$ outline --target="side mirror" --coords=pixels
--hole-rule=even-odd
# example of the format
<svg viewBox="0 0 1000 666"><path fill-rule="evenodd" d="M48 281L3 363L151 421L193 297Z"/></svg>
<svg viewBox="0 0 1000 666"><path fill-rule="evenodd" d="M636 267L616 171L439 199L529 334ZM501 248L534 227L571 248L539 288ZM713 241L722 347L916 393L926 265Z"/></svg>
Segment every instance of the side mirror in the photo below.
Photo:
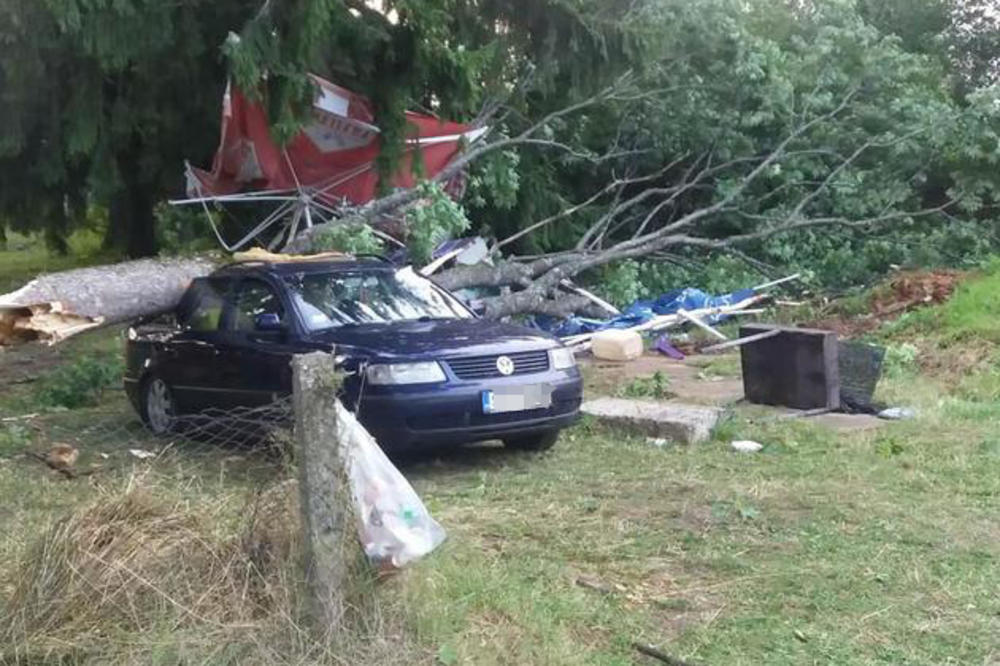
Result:
<svg viewBox="0 0 1000 666"><path fill-rule="evenodd" d="M275 313L262 313L255 316L255 331L279 331L284 329L280 319L279 315Z"/></svg>

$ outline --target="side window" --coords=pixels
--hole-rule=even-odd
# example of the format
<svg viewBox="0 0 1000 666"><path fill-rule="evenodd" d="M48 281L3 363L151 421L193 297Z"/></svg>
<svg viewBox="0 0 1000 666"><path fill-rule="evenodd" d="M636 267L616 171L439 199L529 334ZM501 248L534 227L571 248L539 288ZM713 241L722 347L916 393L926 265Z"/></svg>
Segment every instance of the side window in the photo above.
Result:
<svg viewBox="0 0 1000 666"><path fill-rule="evenodd" d="M201 278L193 281L192 285L185 294L177 311L178 324L183 328L188 330L209 332L218 330L222 314L227 286L227 281L219 279Z"/></svg>
<svg viewBox="0 0 1000 666"><path fill-rule="evenodd" d="M277 314L281 322L285 323L285 313L281 302L274 290L267 284L259 280L247 280L241 284L237 295L233 328L239 331L255 331L255 320L258 315L268 313Z"/></svg>

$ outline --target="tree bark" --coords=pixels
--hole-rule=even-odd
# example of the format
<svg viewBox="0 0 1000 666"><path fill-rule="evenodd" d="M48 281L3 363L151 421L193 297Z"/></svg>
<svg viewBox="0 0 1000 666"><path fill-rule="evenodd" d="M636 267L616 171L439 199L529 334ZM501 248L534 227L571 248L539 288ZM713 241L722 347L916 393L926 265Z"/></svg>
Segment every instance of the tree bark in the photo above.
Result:
<svg viewBox="0 0 1000 666"><path fill-rule="evenodd" d="M116 164L124 187L121 192L122 198L118 212L122 217L121 227L125 233L125 248L127 256L134 258L153 256L157 252L153 209L156 199L153 186L144 175L141 160L145 148L141 137L138 133L134 133L126 148L116 153Z"/></svg>
<svg viewBox="0 0 1000 666"><path fill-rule="evenodd" d="M124 251L127 244L128 224L128 191L120 188L112 195L108 209L108 223L102 243L103 249L108 250L116 249Z"/></svg>
<svg viewBox="0 0 1000 666"><path fill-rule="evenodd" d="M59 255L64 256L68 254L69 247L67 239L69 224L64 202L52 207L51 214L46 221L44 233L44 237L47 248L51 251Z"/></svg>
<svg viewBox="0 0 1000 666"><path fill-rule="evenodd" d="M147 186L136 184L134 188L130 188L130 212L128 217L126 254L132 258L155 256L157 249L155 230L155 221L153 212L154 204L154 196Z"/></svg>
<svg viewBox="0 0 1000 666"><path fill-rule="evenodd" d="M0 296L0 346L35 340L52 343L96 326L121 322L169 310L174 307L193 278L206 275L214 269L214 262L205 258L183 259L146 259L67 271L40 276L17 291Z"/></svg>

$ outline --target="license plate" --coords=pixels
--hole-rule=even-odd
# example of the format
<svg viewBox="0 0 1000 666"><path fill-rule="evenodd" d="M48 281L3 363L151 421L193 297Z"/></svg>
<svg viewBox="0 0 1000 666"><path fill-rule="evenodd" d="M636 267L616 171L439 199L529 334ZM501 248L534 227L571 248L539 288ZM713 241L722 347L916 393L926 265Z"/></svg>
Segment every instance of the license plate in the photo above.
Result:
<svg viewBox="0 0 1000 666"><path fill-rule="evenodd" d="M481 391L483 414L511 412L543 408L547 408L551 406L552 387L547 384L534 384L494 389Z"/></svg>

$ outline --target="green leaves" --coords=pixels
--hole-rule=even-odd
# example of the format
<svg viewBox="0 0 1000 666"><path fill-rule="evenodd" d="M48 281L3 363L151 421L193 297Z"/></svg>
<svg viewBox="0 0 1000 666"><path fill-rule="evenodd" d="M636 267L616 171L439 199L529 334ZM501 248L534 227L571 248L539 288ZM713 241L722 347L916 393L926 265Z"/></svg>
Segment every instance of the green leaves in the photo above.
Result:
<svg viewBox="0 0 1000 666"><path fill-rule="evenodd" d="M371 227L360 221L352 221L348 219L334 225L328 225L313 235L311 242L311 250L315 252L336 251L351 254L381 254L383 250L383 243L375 234Z"/></svg>
<svg viewBox="0 0 1000 666"><path fill-rule="evenodd" d="M425 181L419 187L422 198L406 212L407 227L410 233L407 244L411 259L416 264L428 263L434 247L446 240L460 236L471 225L463 208L458 204L435 182Z"/></svg>

